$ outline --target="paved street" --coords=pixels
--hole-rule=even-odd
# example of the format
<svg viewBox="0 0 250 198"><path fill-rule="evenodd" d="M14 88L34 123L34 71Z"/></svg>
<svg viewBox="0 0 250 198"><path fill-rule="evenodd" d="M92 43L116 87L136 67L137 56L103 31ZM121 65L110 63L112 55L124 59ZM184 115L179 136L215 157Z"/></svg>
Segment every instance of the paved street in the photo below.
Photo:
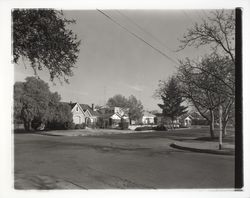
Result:
<svg viewBox="0 0 250 198"><path fill-rule="evenodd" d="M15 134L15 188L20 189L34 189L75 188L91 189L134 188L193 188L234 188L234 156L206 154L180 150L169 147L173 140L168 138L167 132L158 132L154 133L130 134L118 134L89 137L46 136L35 134Z"/></svg>

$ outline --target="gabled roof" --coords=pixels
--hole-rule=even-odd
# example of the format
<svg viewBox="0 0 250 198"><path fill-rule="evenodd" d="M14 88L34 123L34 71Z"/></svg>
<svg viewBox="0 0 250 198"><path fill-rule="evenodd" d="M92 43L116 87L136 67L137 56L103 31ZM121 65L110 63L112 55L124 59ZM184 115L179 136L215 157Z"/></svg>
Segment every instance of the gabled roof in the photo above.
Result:
<svg viewBox="0 0 250 198"><path fill-rule="evenodd" d="M178 118L182 120L183 120L189 117L191 119L193 119L193 116L189 114L183 114L183 115Z"/></svg>
<svg viewBox="0 0 250 198"><path fill-rule="evenodd" d="M88 110L88 111L91 115L92 116L100 116L100 113L96 111L93 111L91 107L89 105L85 104L81 104L74 102L75 103L69 102L71 103L65 102L60 102L62 103L70 105L72 111L72 109L76 106L74 105L79 104L80 107L84 113Z"/></svg>
<svg viewBox="0 0 250 198"><path fill-rule="evenodd" d="M89 105L85 104L80 104L80 105L84 112L88 110L91 115L94 116L100 116L99 112L95 111L93 111L91 107Z"/></svg>
<svg viewBox="0 0 250 198"><path fill-rule="evenodd" d="M91 107L89 105L85 104L79 104L84 111L89 110L91 110Z"/></svg>
<svg viewBox="0 0 250 198"><path fill-rule="evenodd" d="M149 111L144 111L143 114L143 116L150 117L156 117L156 115L154 115L148 112Z"/></svg>

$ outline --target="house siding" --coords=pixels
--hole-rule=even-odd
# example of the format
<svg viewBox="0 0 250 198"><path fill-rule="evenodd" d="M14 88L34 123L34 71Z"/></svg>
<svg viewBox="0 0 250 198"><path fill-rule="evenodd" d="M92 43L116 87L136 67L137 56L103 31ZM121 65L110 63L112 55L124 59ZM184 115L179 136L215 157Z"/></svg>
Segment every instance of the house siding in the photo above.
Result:
<svg viewBox="0 0 250 198"><path fill-rule="evenodd" d="M76 104L74 108L73 108L71 112L72 112L73 116L73 122L76 124L80 124L85 123L85 116L82 111L78 104Z"/></svg>

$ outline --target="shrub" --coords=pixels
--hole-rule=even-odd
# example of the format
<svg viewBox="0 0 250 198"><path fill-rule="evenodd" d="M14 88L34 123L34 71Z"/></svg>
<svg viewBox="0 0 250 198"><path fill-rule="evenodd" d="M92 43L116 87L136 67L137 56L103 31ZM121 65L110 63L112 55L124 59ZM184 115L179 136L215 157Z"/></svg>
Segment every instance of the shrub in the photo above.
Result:
<svg viewBox="0 0 250 198"><path fill-rule="evenodd" d="M81 125L80 123L80 128L83 129L87 128L86 127L86 123L82 123Z"/></svg>
<svg viewBox="0 0 250 198"><path fill-rule="evenodd" d="M37 129L41 124L42 122L41 121L37 119L33 119L31 123L31 127L36 130L37 130Z"/></svg>
<svg viewBox="0 0 250 198"><path fill-rule="evenodd" d="M143 127L138 127L134 130L136 131L140 131L149 130L153 130L153 127L149 126L141 126Z"/></svg>
<svg viewBox="0 0 250 198"><path fill-rule="evenodd" d="M76 124L75 127L75 129L80 129L81 128L81 124Z"/></svg>
<svg viewBox="0 0 250 198"><path fill-rule="evenodd" d="M167 128L162 124L160 125L159 125L153 128L154 130L159 131L167 131Z"/></svg>
<svg viewBox="0 0 250 198"><path fill-rule="evenodd" d="M69 125L69 129L75 129L75 123L71 122Z"/></svg>
<svg viewBox="0 0 250 198"><path fill-rule="evenodd" d="M207 120L203 120L193 119L192 121L192 125L209 125L209 124Z"/></svg>
<svg viewBox="0 0 250 198"><path fill-rule="evenodd" d="M128 129L129 123L127 122L121 122L120 124L119 122L119 127L123 130Z"/></svg>
<svg viewBox="0 0 250 198"><path fill-rule="evenodd" d="M66 122L63 124L64 128L64 129L69 130L67 129L72 129L76 126L72 126L75 124L72 122Z"/></svg>

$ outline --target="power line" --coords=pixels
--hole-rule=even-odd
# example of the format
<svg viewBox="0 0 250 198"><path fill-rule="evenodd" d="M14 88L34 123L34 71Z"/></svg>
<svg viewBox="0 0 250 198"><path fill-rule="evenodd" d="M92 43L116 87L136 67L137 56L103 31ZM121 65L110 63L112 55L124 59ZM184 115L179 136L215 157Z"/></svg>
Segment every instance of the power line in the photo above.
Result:
<svg viewBox="0 0 250 198"><path fill-rule="evenodd" d="M126 15L120 11L118 10L116 10L120 15L124 17L138 28L143 32L144 32L154 39L155 40L161 45L169 51L171 52L171 51L167 46L162 43L162 41L161 41L151 33L141 26L134 21Z"/></svg>
<svg viewBox="0 0 250 198"><path fill-rule="evenodd" d="M123 29L130 33L132 35L146 44L162 55L172 62L178 65L178 62L173 59L163 52L157 48L153 46L142 38L136 34L120 24L107 14L102 11L98 9L97 10L97 11L104 15L106 17L114 23L119 26Z"/></svg>

